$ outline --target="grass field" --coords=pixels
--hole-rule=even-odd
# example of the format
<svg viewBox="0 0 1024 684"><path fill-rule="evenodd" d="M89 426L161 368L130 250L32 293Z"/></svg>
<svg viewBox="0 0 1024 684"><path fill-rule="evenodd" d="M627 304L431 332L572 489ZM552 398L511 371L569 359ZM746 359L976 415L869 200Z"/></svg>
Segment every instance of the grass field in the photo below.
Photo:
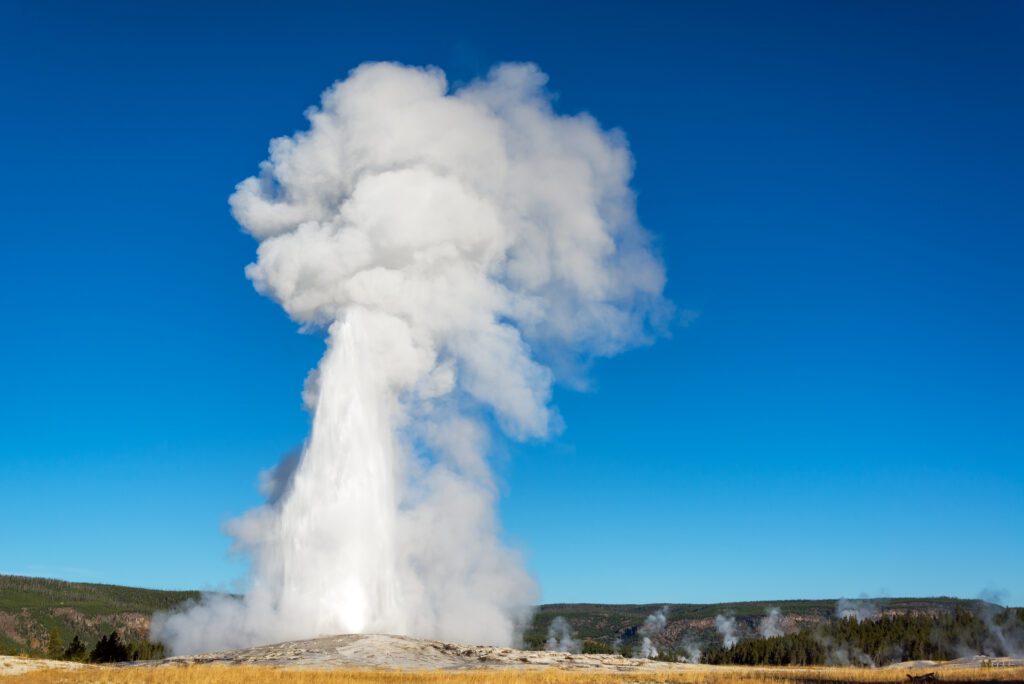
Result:
<svg viewBox="0 0 1024 684"><path fill-rule="evenodd" d="M227 667L194 666L190 667L134 668L93 667L72 671L38 671L0 679L5 684L402 684L615 684L623 683L652 684L756 684L760 682L776 684L849 683L907 683L907 669L821 668L698 667L675 673L601 673L554 670L484 670L464 672L307 671L238 666ZM1024 682L1024 668L1017 668L937 669L936 678L943 682ZM913 670L913 674L920 675L929 670Z"/></svg>

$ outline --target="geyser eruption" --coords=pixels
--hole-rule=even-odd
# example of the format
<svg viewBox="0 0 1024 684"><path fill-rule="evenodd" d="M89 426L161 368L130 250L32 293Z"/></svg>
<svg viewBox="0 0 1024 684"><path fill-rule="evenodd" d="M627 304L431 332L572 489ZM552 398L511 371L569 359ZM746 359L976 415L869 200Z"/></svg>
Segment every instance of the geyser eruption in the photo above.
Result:
<svg viewBox="0 0 1024 684"><path fill-rule="evenodd" d="M324 93L319 107L308 111L309 129L274 141L258 176L241 182L229 201L240 225L259 241L258 258L246 271L258 291L276 300L301 326L327 329L327 350L303 393L313 414L311 432L300 454L285 461L265 483L268 502L227 526L237 548L252 558L245 597L209 597L185 612L155 617L153 635L179 654L338 633L383 632L478 643L510 644L537 591L516 554L500 544L493 506L496 492L486 460L491 424L514 439L543 438L557 423L548 405L553 381L576 383L588 359L612 354L648 340L651 323L664 313L663 270L635 216L630 154L622 134L602 130L591 116L558 116L544 90L547 77L531 64L499 65L484 79L451 91L442 71L382 63L363 65Z"/></svg>

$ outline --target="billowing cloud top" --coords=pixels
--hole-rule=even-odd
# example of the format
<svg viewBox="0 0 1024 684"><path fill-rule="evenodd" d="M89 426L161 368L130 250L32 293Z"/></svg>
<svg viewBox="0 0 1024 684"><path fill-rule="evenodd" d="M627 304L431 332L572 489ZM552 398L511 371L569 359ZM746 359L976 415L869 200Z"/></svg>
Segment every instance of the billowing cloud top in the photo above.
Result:
<svg viewBox="0 0 1024 684"><path fill-rule="evenodd" d="M506 430L517 436L542 436L548 431L551 372L543 363L544 350L581 355L608 355L644 340L649 315L662 306L663 270L635 216L630 179L633 162L622 134L603 131L590 115L556 116L544 88L547 77L531 64L497 66L486 78L450 93L443 71L386 63L363 64L324 93L319 107L308 110L309 130L274 140L260 176L242 181L230 202L240 224L260 242L257 261L246 271L260 291L278 300L294 319L305 324L330 325L355 307L386 313L406 323L417 343L451 364L445 372L432 374L434 386L455 374L462 389L494 409ZM397 385L423 384L421 367L393 379Z"/></svg>

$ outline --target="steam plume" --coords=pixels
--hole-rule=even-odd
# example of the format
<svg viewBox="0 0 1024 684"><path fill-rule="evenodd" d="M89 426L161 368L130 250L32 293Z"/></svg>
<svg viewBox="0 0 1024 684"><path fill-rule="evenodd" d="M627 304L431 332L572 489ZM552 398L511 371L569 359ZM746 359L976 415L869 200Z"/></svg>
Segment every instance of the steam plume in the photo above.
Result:
<svg viewBox="0 0 1024 684"><path fill-rule="evenodd" d="M556 616L549 625L546 639L545 649L549 651L553 651L573 653L580 653L581 649L581 645L578 640L574 637L571 626L567 620L560 616Z"/></svg>
<svg viewBox="0 0 1024 684"><path fill-rule="evenodd" d="M837 618L844 619L854 619L859 623L868 620L874 619L878 614L878 609L874 602L863 599L853 600L842 598L837 603L835 613Z"/></svg>
<svg viewBox="0 0 1024 684"><path fill-rule="evenodd" d="M722 637L723 645L726 649L730 649L738 643L739 639L736 633L736 620L734 616L727 616L720 614L715 617L715 623L716 629Z"/></svg>
<svg viewBox="0 0 1024 684"><path fill-rule="evenodd" d="M997 654L1019 658L1024 657L1024 625L1019 618L1019 611L1007 610L1003 607L1006 601L1002 593L995 590L987 589L980 594L981 604L978 610L978 616L984 624L986 632L984 639L983 650L988 654Z"/></svg>
<svg viewBox="0 0 1024 684"><path fill-rule="evenodd" d="M773 607L767 611L766 615L761 621L758 628L759 634L764 638L769 638L782 636L784 632L781 627L782 612L779 608Z"/></svg>
<svg viewBox="0 0 1024 684"><path fill-rule="evenodd" d="M665 606L651 614L647 616L638 631L642 637L642 641L638 655L642 658L657 658L659 653L655 645L652 640L663 631L667 624L667 616L668 606Z"/></svg>
<svg viewBox="0 0 1024 684"><path fill-rule="evenodd" d="M686 653L685 657L680 657L679 662L687 662L693 664L698 664L701 660L702 652L699 646L695 643L691 641L685 641L681 647Z"/></svg>
<svg viewBox="0 0 1024 684"><path fill-rule="evenodd" d="M258 176L240 182L230 201L235 218L259 243L256 261L245 270L258 291L274 299L303 327L327 330L327 350L303 392L313 414L311 431L300 455L266 479L267 503L229 524L236 548L250 556L252 569L246 596L210 598L183 613L156 616L152 633L178 654L336 633L385 632L478 643L509 644L536 591L517 554L500 544L493 508L495 489L486 459L491 424L517 439L545 437L558 422L548 404L555 379L574 381L590 357L610 355L648 340L649 325L668 307L660 298L665 276L634 213L631 156L621 133L605 131L588 115L559 116L544 91L546 76L530 64L497 66L488 77L451 92L441 71L380 63L363 65L324 92L319 107L308 111L309 129L274 141Z"/></svg>

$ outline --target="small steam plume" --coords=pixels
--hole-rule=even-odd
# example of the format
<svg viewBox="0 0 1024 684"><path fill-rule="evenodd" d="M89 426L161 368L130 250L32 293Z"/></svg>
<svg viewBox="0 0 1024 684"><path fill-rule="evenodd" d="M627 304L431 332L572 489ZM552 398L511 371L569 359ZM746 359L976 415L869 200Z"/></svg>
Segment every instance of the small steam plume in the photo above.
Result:
<svg viewBox="0 0 1024 684"><path fill-rule="evenodd" d="M302 393L312 413L311 432L302 450L264 479L267 502L226 526L238 549L252 560L245 597L211 597L181 613L155 615L151 634L177 654L242 647L329 634L380 632L509 646L538 593L518 554L501 544L494 508L496 489L487 460L492 425L514 439L545 438L559 423L549 403L556 379L576 384L589 360L648 342L670 308L662 298L664 271L636 217L631 180L633 161L622 133L604 131L590 115L562 116L553 111L544 73L528 63L497 66L486 78L451 91L441 70L378 62L361 66L324 92L319 107L308 110L309 129L274 140L259 175L241 182L229 200L236 220L259 242L256 260L245 271L259 292L277 301L299 325L327 331L327 349Z"/></svg>
<svg viewBox="0 0 1024 684"><path fill-rule="evenodd" d="M581 653L581 643L574 636L571 626L567 620L560 616L556 616L549 625L547 635L547 639L545 645L545 650L552 651L574 653Z"/></svg>
<svg viewBox="0 0 1024 684"><path fill-rule="evenodd" d="M716 629L722 637L723 647L729 650L738 643L739 639L736 633L736 620L734 616L727 616L720 614L715 617L715 623Z"/></svg>
<svg viewBox="0 0 1024 684"><path fill-rule="evenodd" d="M1007 610L1003 607L1005 600L1004 595L1000 592L992 590L986 590L981 593L980 597L982 601L978 614L986 629L983 647L985 654L996 654L1018 658L1024 657L1024 625L1018 617L1017 611Z"/></svg>
<svg viewBox="0 0 1024 684"><path fill-rule="evenodd" d="M700 647L691 641L688 641L683 643L681 647L686 654L685 656L680 656L678 659L679 662L687 662L693 664L697 664L701 662L702 652Z"/></svg>
<svg viewBox="0 0 1024 684"><path fill-rule="evenodd" d="M781 625L782 612L779 608L773 607L768 610L766 616L759 622L758 631L762 638L767 638L778 637L784 634Z"/></svg>
<svg viewBox="0 0 1024 684"><path fill-rule="evenodd" d="M826 654L826 664L836 666L851 666L851 665L876 668L876 664L870 656L853 645L845 644L837 644L831 639L818 637L817 641L825 648Z"/></svg>
<svg viewBox="0 0 1024 684"><path fill-rule="evenodd" d="M837 644L832 639L825 637L816 637L826 651L826 662L830 665L843 666L854 665L870 667L877 666L873 659L854 645L846 644ZM852 619L859 623L869 620L873 620L878 616L879 612L877 605L872 601L864 598L858 599L849 599L843 598L837 601L835 612L835 616L840 619Z"/></svg>
<svg viewBox="0 0 1024 684"><path fill-rule="evenodd" d="M843 598L838 601L835 610L835 615L840 619L855 619L858 623L867 620L873 620L878 614L878 608L874 602L864 599L852 600Z"/></svg>
<svg viewBox="0 0 1024 684"><path fill-rule="evenodd" d="M646 658L650 659L657 658L659 653L652 640L663 631L667 624L667 616L668 606L664 606L650 615L646 617L638 632L642 637L642 641L637 655L642 658Z"/></svg>

